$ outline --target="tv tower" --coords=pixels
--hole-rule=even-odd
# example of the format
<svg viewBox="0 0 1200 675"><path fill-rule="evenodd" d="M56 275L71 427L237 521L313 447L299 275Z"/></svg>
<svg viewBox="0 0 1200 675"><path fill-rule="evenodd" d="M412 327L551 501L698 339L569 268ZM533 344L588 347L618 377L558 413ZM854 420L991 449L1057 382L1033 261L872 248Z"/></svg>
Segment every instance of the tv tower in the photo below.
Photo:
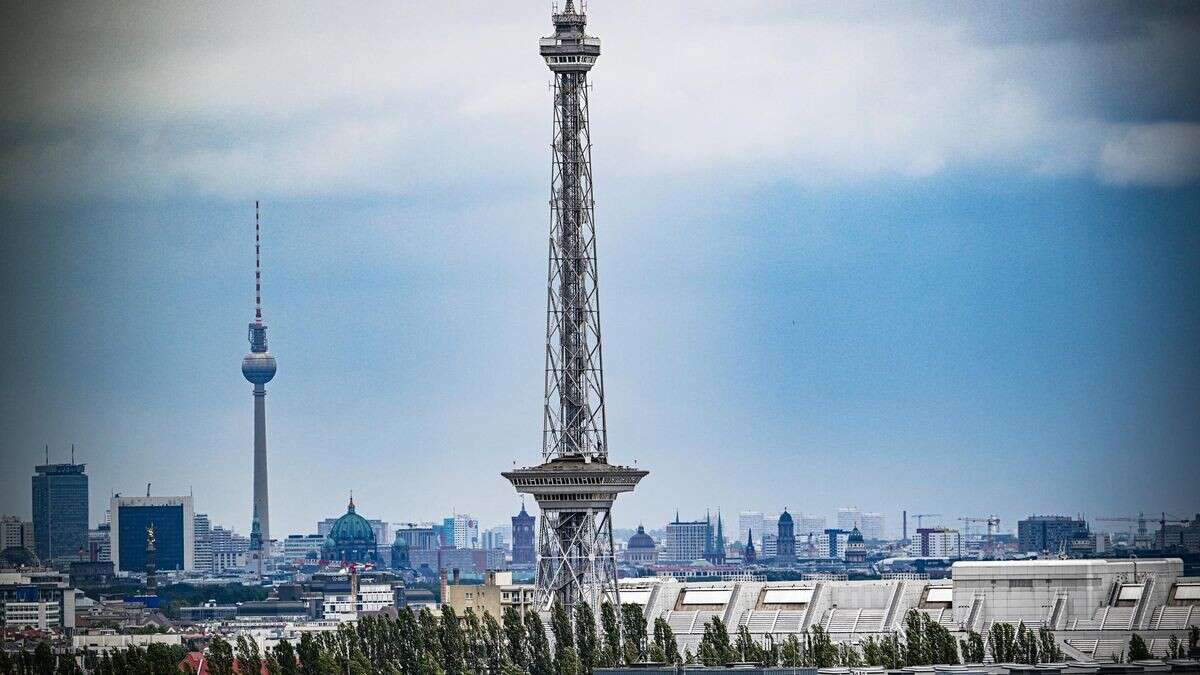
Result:
<svg viewBox="0 0 1200 675"><path fill-rule="evenodd" d="M268 351L266 332L267 326L262 322L261 301L261 282L259 204L256 200L255 205L255 320L250 323L248 332L250 351L242 360L242 372L245 378L253 384L254 416L254 456L252 533L258 533L252 544L261 565L261 559L269 556L270 543L267 465L265 429L265 384L272 380L276 372L276 360Z"/></svg>
<svg viewBox="0 0 1200 675"><path fill-rule="evenodd" d="M554 35L540 39L540 52L554 76L554 116L552 180L542 464L501 473L521 493L533 495L540 508L537 556L536 598L540 608L548 611L557 599L571 612L579 602L587 601L597 613L605 600L619 608L616 562L613 551L611 509L617 494L632 491L648 471L608 463L600 330L589 127L587 74L600 53L599 39L585 35L586 16L576 11L572 0L567 0L562 13L553 13Z"/></svg>

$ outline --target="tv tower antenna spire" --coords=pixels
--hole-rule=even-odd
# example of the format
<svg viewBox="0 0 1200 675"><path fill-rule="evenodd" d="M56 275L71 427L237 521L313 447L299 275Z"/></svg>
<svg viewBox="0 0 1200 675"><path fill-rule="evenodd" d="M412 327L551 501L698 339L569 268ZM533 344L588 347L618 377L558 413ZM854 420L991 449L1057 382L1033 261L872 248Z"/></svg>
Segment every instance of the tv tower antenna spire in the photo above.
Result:
<svg viewBox="0 0 1200 675"><path fill-rule="evenodd" d="M634 467L610 465L606 429L599 312L587 75L600 53L600 40L585 34L586 17L568 0L562 13L553 13L554 35L540 39L540 52L554 77L554 125L545 358L542 464L502 473L520 493L533 495L541 509L537 553L536 600L540 608L548 611L557 600L571 613L576 605L586 601L597 614L605 601L620 607L610 511L618 493L631 491L648 472Z"/></svg>

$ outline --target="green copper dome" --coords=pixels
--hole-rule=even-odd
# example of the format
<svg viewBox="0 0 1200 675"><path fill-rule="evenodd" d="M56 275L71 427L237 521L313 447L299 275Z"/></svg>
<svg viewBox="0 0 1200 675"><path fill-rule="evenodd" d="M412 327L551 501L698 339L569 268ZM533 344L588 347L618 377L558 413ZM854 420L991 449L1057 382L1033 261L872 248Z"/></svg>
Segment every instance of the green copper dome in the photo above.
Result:
<svg viewBox="0 0 1200 675"><path fill-rule="evenodd" d="M350 544L367 543L375 545L375 535L370 525L366 519L356 513L354 503L351 497L347 513L338 519L332 527L328 536L337 546L344 546Z"/></svg>

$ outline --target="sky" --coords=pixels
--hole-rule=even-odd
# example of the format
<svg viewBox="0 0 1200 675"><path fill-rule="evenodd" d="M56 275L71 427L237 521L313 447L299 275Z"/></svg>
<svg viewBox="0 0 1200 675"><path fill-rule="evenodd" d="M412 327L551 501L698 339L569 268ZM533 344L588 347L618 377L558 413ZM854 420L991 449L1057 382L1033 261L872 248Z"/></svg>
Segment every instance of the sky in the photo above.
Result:
<svg viewBox="0 0 1200 675"><path fill-rule="evenodd" d="M620 498L613 519L622 527L745 509L829 515L843 505L884 512L894 533L902 511L999 517L1005 531L1031 512L1116 516L1200 512L1200 50L1200 10L1192 3L832 3L593 0L588 30L603 41L590 95L610 457L651 471L635 493ZM110 493L194 494L196 510L245 534L251 518L252 398L239 369L253 312L253 200L262 202L264 316L279 372L267 391L272 534L313 532L317 520L341 514L352 490L360 514L400 523L471 512L486 526L502 524L521 502L499 471L539 461L552 106L547 72L535 40L551 31L547 2L484 3L12 4L0 9L0 365L0 513L29 517L32 466L68 458L72 442L91 479L91 521L100 521Z"/></svg>

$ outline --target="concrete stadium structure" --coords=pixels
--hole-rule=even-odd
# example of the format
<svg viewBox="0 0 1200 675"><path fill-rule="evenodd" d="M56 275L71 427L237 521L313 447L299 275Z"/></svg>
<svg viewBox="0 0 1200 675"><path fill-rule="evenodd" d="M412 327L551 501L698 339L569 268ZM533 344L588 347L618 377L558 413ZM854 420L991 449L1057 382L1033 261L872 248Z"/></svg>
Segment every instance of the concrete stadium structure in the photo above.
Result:
<svg viewBox="0 0 1200 675"><path fill-rule="evenodd" d="M684 582L656 577L621 579L621 602L642 604L649 623L663 616L676 634L681 648L697 649L706 622L719 616L733 633L744 624L758 640L802 632L820 624L836 642L859 642L868 636L902 630L904 618L910 609L922 611L960 637L971 629L984 635L995 622L1051 627L1066 656L1074 661L1106 661L1126 648L1132 632L1140 633L1156 656L1165 655L1169 638L1174 634L1186 643L1187 627L1200 624L1200 577L1182 577L1183 564L1180 559L1110 560L963 561L953 564L951 580L930 580L909 576L881 580Z"/></svg>

